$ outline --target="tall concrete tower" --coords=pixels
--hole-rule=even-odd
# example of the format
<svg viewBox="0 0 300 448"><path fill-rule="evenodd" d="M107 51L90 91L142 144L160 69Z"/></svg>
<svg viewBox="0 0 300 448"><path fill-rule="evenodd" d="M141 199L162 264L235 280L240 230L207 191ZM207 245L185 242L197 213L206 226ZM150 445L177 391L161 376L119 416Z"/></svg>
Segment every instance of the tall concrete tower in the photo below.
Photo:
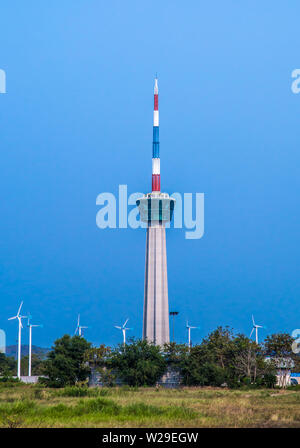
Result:
<svg viewBox="0 0 300 448"><path fill-rule="evenodd" d="M166 193L161 193L160 170L159 137L158 85L158 81L155 77L154 96L153 135L152 166L152 192L145 195L137 201L140 213L141 220L147 224L146 249L145 276L144 299L143 332L143 338L158 345L162 345L169 342L169 316L168 293L167 266L166 243L165 224L171 220L175 204L175 200Z"/></svg>

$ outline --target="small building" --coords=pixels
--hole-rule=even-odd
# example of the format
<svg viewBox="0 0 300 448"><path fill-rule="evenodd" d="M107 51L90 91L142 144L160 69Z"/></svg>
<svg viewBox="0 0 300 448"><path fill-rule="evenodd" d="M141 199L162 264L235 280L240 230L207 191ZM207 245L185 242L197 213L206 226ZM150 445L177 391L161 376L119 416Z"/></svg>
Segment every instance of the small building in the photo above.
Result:
<svg viewBox="0 0 300 448"><path fill-rule="evenodd" d="M182 376L180 372L180 370L172 368L173 367L168 367L166 372L165 373L160 379L158 382L158 385L165 388L179 388L182 382Z"/></svg>
<svg viewBox="0 0 300 448"><path fill-rule="evenodd" d="M291 385L291 379L292 369L294 368L295 364L291 357L287 357L269 357L265 358L266 363L267 362L272 362L275 367L277 371L276 375L277 381L276 385L284 388Z"/></svg>

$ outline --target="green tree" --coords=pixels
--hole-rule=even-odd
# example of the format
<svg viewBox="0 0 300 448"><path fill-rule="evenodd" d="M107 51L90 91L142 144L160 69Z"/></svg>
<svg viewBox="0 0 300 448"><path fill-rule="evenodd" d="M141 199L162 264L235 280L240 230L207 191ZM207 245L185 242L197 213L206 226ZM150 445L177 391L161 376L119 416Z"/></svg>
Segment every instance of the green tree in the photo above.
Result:
<svg viewBox="0 0 300 448"><path fill-rule="evenodd" d="M132 339L130 344L120 345L112 351L108 361L107 366L115 371L118 376L127 384L131 386L153 386L165 372L167 365L166 361L163 356L160 347L143 340L136 340Z"/></svg>
<svg viewBox="0 0 300 448"><path fill-rule="evenodd" d="M232 378L239 383L257 385L268 385L268 387L273 387L276 382L275 370L273 365L265 361L265 359L262 347L242 334L238 334L234 339L234 356L232 362Z"/></svg>
<svg viewBox="0 0 300 448"><path fill-rule="evenodd" d="M264 351L267 356L285 358L290 357L294 357L294 354L292 350L292 346L294 339L287 333L277 333L266 337L264 343Z"/></svg>
<svg viewBox="0 0 300 448"><path fill-rule="evenodd" d="M81 336L75 336L71 337L65 334L62 338L58 339L54 342L54 346L48 354L45 363L44 374L48 377L41 380L42 382L52 387L63 387L69 385L73 385L80 381L85 381L91 371L84 357L87 350L91 348L91 344L88 342Z"/></svg>
<svg viewBox="0 0 300 448"><path fill-rule="evenodd" d="M169 342L171 343L164 344L162 352L168 366L172 368L180 368L181 365L184 358L188 355L189 351L189 350L186 344L177 344L174 342Z"/></svg>
<svg viewBox="0 0 300 448"><path fill-rule="evenodd" d="M89 363L90 367L96 368L100 368L104 367L107 360L108 359L111 352L111 349L103 344L98 347L91 347L85 351L84 356L84 360Z"/></svg>
<svg viewBox="0 0 300 448"><path fill-rule="evenodd" d="M229 381L231 374L230 368L232 365L232 361L234 354L233 331L227 327L219 327L211 333L199 344L191 348L190 352L185 354L182 358L181 369L184 384L189 385L199 385L204 386L208 385L215 386L220 386Z"/></svg>
<svg viewBox="0 0 300 448"><path fill-rule="evenodd" d="M191 348L191 351L183 356L180 365L184 384L190 386L220 386L227 381L227 370L219 365L214 358L214 354L210 353L206 344L202 343Z"/></svg>
<svg viewBox="0 0 300 448"><path fill-rule="evenodd" d="M215 386L220 386L225 384L229 387L238 387L244 384L261 385L268 383L268 385L275 383L274 369L271 365L265 362L262 348L244 335L239 335L235 336L230 328L226 327L219 327L203 339L202 343L193 347L190 352L184 353L181 359L181 370L184 384L188 385Z"/></svg>
<svg viewBox="0 0 300 448"><path fill-rule="evenodd" d="M235 352L234 339L233 331L228 327L219 327L215 330L209 334L208 338L203 340L202 344L206 351L209 356L214 363L224 370L228 369L231 365L233 357Z"/></svg>
<svg viewBox="0 0 300 448"><path fill-rule="evenodd" d="M3 377L10 377L17 374L17 364L16 360L12 357L6 356L5 354L1 353L0 354L0 376Z"/></svg>

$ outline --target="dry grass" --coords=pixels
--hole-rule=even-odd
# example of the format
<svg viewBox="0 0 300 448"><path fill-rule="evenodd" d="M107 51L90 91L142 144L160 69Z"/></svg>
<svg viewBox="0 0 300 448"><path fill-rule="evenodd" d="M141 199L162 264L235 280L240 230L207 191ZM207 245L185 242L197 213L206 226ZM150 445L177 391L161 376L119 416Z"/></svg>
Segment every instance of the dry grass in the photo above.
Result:
<svg viewBox="0 0 300 448"><path fill-rule="evenodd" d="M0 388L0 426L5 427L300 427L300 391L265 390L229 390L213 388L185 388L177 390L171 390L146 388L136 389L123 388L78 390L73 388L61 390L47 389L34 386L23 385L21 386Z"/></svg>

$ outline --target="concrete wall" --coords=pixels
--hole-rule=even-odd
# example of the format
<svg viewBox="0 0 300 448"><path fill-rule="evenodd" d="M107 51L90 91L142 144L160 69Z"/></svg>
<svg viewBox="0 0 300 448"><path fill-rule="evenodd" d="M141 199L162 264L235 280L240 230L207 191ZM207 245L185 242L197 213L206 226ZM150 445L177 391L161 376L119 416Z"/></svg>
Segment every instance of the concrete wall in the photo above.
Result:
<svg viewBox="0 0 300 448"><path fill-rule="evenodd" d="M161 378L156 385L167 388L176 388L180 386L181 382L181 376L179 371L168 367L166 372ZM89 386L92 387L98 386L103 388L103 384L101 378L101 374L92 368L91 373L89 380ZM118 387L126 384L120 379L116 377L116 384Z"/></svg>
<svg viewBox="0 0 300 448"><path fill-rule="evenodd" d="M38 383L39 376L21 376L20 380L25 383L30 384L34 384Z"/></svg>

